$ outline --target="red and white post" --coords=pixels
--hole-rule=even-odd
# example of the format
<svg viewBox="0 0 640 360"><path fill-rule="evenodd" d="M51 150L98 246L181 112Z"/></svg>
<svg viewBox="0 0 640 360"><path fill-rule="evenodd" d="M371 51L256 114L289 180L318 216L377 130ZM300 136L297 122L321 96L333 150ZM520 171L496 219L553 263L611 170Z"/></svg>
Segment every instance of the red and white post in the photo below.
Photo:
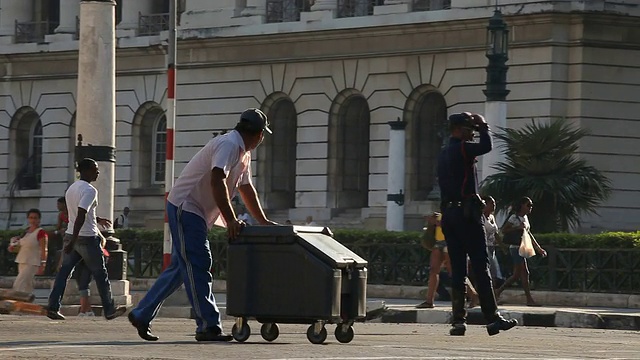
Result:
<svg viewBox="0 0 640 360"><path fill-rule="evenodd" d="M166 157L165 180L165 208L164 231L163 260L163 270L169 266L171 257L172 247L172 240L168 222L168 217L166 209L166 204L169 193L172 188L174 180L174 152L175 148L174 135L176 111L176 104L175 100L176 90L176 68L175 64L177 49L176 26L176 4L177 0L170 0L169 39L168 43L167 62L168 66L167 79L168 83L167 87L166 136Z"/></svg>

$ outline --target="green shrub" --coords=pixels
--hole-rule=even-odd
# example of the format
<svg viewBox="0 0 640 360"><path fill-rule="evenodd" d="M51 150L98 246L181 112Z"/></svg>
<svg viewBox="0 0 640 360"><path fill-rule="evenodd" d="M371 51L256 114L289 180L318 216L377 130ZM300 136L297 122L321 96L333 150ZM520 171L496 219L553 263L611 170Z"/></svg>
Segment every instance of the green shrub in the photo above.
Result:
<svg viewBox="0 0 640 360"><path fill-rule="evenodd" d="M534 235L541 245L553 246L557 248L610 248L614 249L619 248L640 248L640 231L636 232L606 232L598 234L580 234L554 233Z"/></svg>
<svg viewBox="0 0 640 360"><path fill-rule="evenodd" d="M635 232L606 232L598 234L575 234L565 233L533 234L542 246L552 246L558 248L619 248L623 249L640 248L640 231ZM334 230L334 238L345 245L352 244L356 245L363 244L415 244L419 246L421 232L394 232L374 230L350 230ZM120 238L125 243L134 239L145 242L163 242L163 230L127 229L122 229L116 231L116 237ZM9 231L0 231L0 246L6 248L11 237L22 234L22 230L11 230ZM210 242L226 242L226 230L217 228L209 232Z"/></svg>

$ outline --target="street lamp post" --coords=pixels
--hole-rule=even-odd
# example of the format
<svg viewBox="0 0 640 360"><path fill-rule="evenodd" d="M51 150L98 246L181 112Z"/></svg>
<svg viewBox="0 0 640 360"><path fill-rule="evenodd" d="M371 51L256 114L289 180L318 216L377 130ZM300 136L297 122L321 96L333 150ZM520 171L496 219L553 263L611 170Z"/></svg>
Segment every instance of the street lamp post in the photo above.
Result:
<svg viewBox="0 0 640 360"><path fill-rule="evenodd" d="M509 31L501 13L499 9L495 9L493 16L490 19L487 28L487 41L486 56L490 62L486 68L487 75L486 88L483 92L486 96L485 107L485 116L494 132L506 127L507 109L506 98L510 91L507 88L507 75L508 67L505 63L508 61ZM494 168L497 163L502 162L504 157L499 149L500 145L494 138L494 148L495 150L483 156L482 177L485 178L497 172Z"/></svg>

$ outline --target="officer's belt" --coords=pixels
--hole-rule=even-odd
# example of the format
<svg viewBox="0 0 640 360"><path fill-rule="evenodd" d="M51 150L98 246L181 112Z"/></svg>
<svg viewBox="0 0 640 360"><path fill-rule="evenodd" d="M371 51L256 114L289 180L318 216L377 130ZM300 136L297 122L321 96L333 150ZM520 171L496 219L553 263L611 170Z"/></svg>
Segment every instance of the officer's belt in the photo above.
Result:
<svg viewBox="0 0 640 360"><path fill-rule="evenodd" d="M450 208L461 207L463 206L462 201L454 201L450 202L446 202L445 205L446 208Z"/></svg>

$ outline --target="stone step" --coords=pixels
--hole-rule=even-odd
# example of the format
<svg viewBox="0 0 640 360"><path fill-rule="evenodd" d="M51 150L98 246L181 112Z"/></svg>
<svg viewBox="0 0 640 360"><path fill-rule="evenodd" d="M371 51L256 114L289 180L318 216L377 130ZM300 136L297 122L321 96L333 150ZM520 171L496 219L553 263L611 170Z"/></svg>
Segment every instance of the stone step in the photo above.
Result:
<svg viewBox="0 0 640 360"><path fill-rule="evenodd" d="M110 280L111 288L112 292L114 296L119 295L129 294L130 290L130 285L128 280ZM66 283L65 296L70 295L78 295L79 293L76 281L72 279ZM96 283L92 279L89 289L92 294L98 294ZM50 286L53 287L53 282Z"/></svg>
<svg viewBox="0 0 640 360"><path fill-rule="evenodd" d="M132 305L132 299L131 295L113 295L113 299L116 305L123 305L128 306ZM73 305L80 304L80 295L65 295L62 300L62 305ZM100 297L97 293L92 293L89 298L91 305L101 305L102 303Z"/></svg>

